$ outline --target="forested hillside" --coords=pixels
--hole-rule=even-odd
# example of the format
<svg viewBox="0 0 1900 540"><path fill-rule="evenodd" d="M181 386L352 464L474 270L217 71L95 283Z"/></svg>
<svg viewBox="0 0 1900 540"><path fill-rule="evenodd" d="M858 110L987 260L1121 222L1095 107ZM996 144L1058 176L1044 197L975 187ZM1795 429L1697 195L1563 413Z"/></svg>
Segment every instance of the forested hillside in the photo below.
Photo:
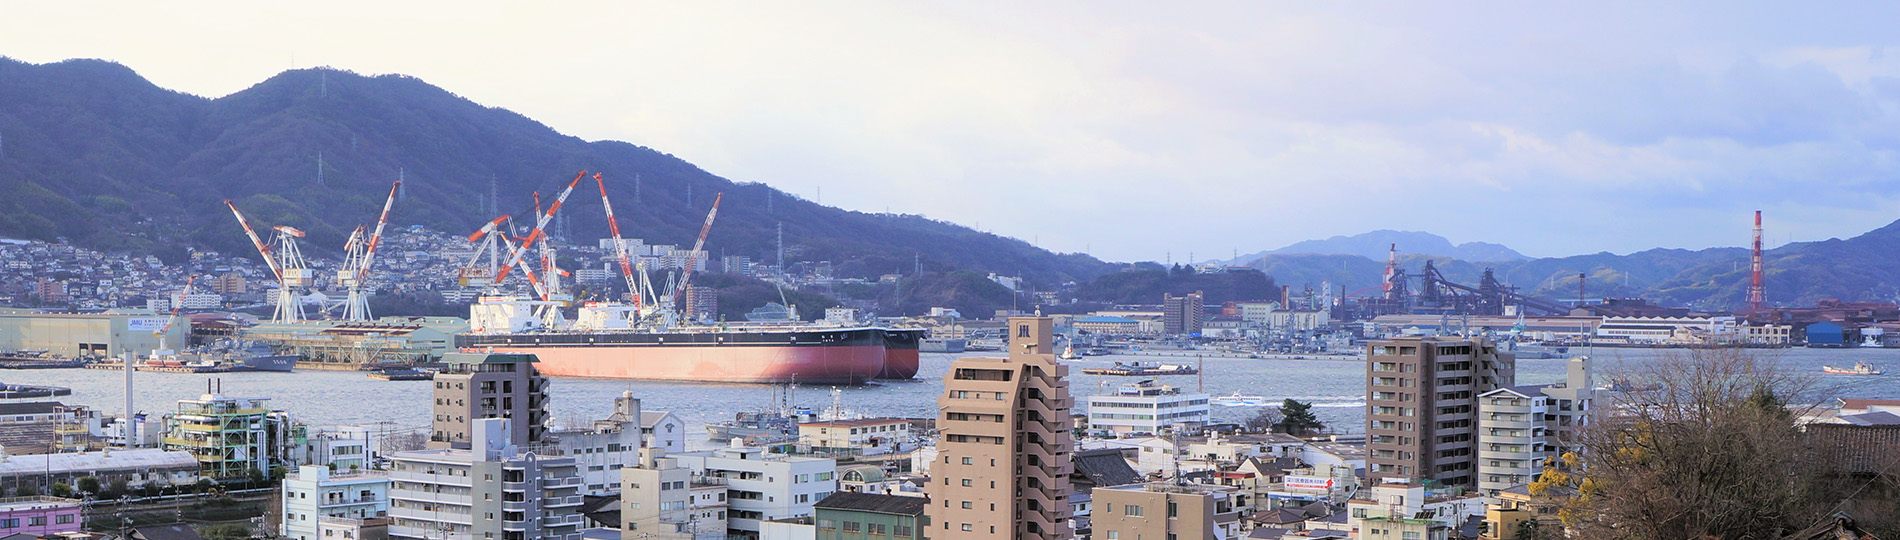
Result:
<svg viewBox="0 0 1900 540"><path fill-rule="evenodd" d="M1017 274L1044 285L1094 278L1112 267L1085 255L1051 253L1020 241L914 215L872 214L822 206L757 183L734 183L655 149L617 141L583 141L506 110L485 107L408 76L367 77L331 69L290 70L232 95L210 99L160 89L122 65L86 59L39 65L0 58L0 191L0 237L67 241L94 248L151 252L176 261L187 245L233 253L251 252L222 201L230 198L261 226L288 224L307 231L306 253L334 255L354 225L372 221L389 186L400 175L406 182L391 222L466 232L498 214L483 202L494 183L503 211L524 218L532 209L531 192L551 197L580 170L600 171L608 181L623 232L657 244L690 244L716 192L725 194L718 221L708 240L708 251L772 262L778 225L782 225L790 263L830 261L837 276L872 277L921 262L928 268ZM562 210L581 242L608 234L597 189L583 185Z"/></svg>

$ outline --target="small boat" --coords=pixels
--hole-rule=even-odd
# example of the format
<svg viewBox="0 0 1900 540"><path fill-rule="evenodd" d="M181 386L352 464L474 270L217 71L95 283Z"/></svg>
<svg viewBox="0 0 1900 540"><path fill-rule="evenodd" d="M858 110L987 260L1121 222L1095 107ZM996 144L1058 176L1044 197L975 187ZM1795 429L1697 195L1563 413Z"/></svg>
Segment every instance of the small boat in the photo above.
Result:
<svg viewBox="0 0 1900 540"><path fill-rule="evenodd" d="M1857 361L1852 368L1842 368L1824 365L1822 369L1825 373L1832 374L1855 375L1881 375L1883 371L1863 361Z"/></svg>
<svg viewBox="0 0 1900 540"><path fill-rule="evenodd" d="M1065 360L1079 360L1084 356L1077 352L1074 346L1070 345L1065 348L1062 353L1059 354L1059 358Z"/></svg>
<svg viewBox="0 0 1900 540"><path fill-rule="evenodd" d="M1210 400L1211 404L1232 407L1238 407L1243 406L1254 407L1267 406L1268 402L1267 398L1260 396L1241 395L1237 392L1231 395L1215 397Z"/></svg>
<svg viewBox="0 0 1900 540"><path fill-rule="evenodd" d="M1193 366L1144 362L1117 362L1112 368L1086 368L1081 371L1086 374L1121 376L1187 375L1196 374L1200 371Z"/></svg>
<svg viewBox="0 0 1900 540"><path fill-rule="evenodd" d="M435 374L431 372L404 368L385 368L368 372L367 377L373 379L391 381L409 381L432 380Z"/></svg>

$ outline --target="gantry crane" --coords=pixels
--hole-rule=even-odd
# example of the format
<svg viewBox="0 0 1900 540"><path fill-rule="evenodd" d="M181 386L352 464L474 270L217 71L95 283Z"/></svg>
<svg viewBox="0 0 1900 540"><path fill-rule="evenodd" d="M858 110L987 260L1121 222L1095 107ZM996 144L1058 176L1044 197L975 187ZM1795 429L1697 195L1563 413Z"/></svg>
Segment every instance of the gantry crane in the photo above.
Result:
<svg viewBox="0 0 1900 540"><path fill-rule="evenodd" d="M173 352L167 348L166 336L179 315L183 306L184 300L188 295L197 275L190 275L187 282L172 306L172 310L164 325L154 331L154 335L158 340L158 346L153 352L153 356L167 355Z"/></svg>
<svg viewBox="0 0 1900 540"><path fill-rule="evenodd" d="M635 269L628 256L623 238L618 227L602 176L597 173L593 176L597 182L614 247L614 252L627 285L636 312L640 312L644 305L641 283L644 277L644 266L640 267L640 272L636 278Z"/></svg>
<svg viewBox="0 0 1900 540"><path fill-rule="evenodd" d="M297 244L297 239L305 236L304 231L285 225L280 225L273 228L276 233L271 244L267 245L259 237L244 215L236 209L232 201L226 199L225 203L236 217L246 234L272 271L278 282L277 303L272 319L277 322L293 322L304 320L300 299L295 290L311 285L313 275L304 262Z"/></svg>
<svg viewBox="0 0 1900 540"><path fill-rule="evenodd" d="M387 219L402 183L398 181L393 184L373 232L365 237L365 227L357 226L345 246L346 258L337 275L339 283L347 289L342 318L353 321L366 321L372 318L368 303L368 295L366 289L369 274Z"/></svg>

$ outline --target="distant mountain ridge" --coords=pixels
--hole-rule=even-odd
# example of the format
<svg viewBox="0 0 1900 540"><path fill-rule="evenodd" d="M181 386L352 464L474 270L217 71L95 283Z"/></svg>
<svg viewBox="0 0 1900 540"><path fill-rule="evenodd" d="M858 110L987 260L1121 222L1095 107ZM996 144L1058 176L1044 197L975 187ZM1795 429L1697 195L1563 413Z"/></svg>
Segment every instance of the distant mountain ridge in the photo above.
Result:
<svg viewBox="0 0 1900 540"><path fill-rule="evenodd" d="M1578 273L1584 274L1582 294L1587 297L1645 297L1661 303L1710 310L1741 309L1749 279L1749 250L1727 246L1700 250L1654 249L1622 255L1607 253L1510 261L1473 261L1455 257L1422 255L1400 242L1400 266L1415 275L1428 259L1450 280L1475 285L1484 269L1491 268L1500 280L1527 293L1548 298L1573 299L1579 295ZM1764 252L1764 286L1769 306L1809 306L1822 299L1890 302L1900 300L1900 221L1851 238L1789 244ZM1383 276L1385 253L1376 256L1267 253L1245 263L1294 288L1329 281L1346 293L1363 292L1378 286Z"/></svg>
<svg viewBox="0 0 1900 540"><path fill-rule="evenodd" d="M1446 238L1428 232L1414 231L1376 230L1351 236L1339 235L1324 239L1302 241L1278 249L1250 254L1228 262L1238 265L1269 255L1351 255L1378 260L1387 259L1389 247L1397 243L1402 254L1419 254L1477 261L1522 261L1530 258L1504 245L1484 242L1469 242L1455 245Z"/></svg>
<svg viewBox="0 0 1900 540"><path fill-rule="evenodd" d="M369 77L332 69L289 70L232 95L209 99L159 88L122 65L92 59L35 65L0 57L0 193L0 238L61 239L97 249L148 252L176 261L185 245L255 256L222 201L231 198L257 226L291 225L307 231L305 252L335 255L354 226L372 221L393 179L407 178L391 222L466 234L497 214L485 201L494 183L503 211L521 218L531 213L531 191L551 199L580 169L604 173L625 235L657 244L690 245L716 192L725 198L707 244L713 253L773 263L781 224L789 262L829 262L834 276L871 277L921 266L930 271L972 270L1019 275L1043 285L1088 280L1115 267L1085 255L1052 253L1023 242L916 215L877 214L826 207L757 183L734 183L660 151L617 141L584 141L507 110L479 105L413 77L390 75ZM608 234L597 189L583 184L562 209L580 243Z"/></svg>

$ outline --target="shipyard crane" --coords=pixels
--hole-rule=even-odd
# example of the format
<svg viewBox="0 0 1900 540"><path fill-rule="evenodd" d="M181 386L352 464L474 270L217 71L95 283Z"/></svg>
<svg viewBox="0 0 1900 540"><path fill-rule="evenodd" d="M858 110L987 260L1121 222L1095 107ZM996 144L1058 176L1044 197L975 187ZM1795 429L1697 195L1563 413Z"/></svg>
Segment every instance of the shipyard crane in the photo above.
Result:
<svg viewBox="0 0 1900 540"><path fill-rule="evenodd" d="M636 313L643 307L643 295L640 282L644 275L644 268L641 269L640 277L636 277L635 270L628 256L623 238L618 227L601 173L596 173L593 177L597 182L607 220L614 245L614 252L627 285Z"/></svg>
<svg viewBox="0 0 1900 540"><path fill-rule="evenodd" d="M488 222L468 237L468 242L476 245L476 249L467 263L458 272L458 285L465 287L491 287L501 283L495 278L500 263L501 249L497 242L501 225L510 218L506 214ZM488 259L486 265L481 262L484 256Z"/></svg>
<svg viewBox="0 0 1900 540"><path fill-rule="evenodd" d="M393 184L373 232L366 237L364 235L366 228L362 226L356 227L345 246L346 258L337 276L339 281L347 290L342 319L354 321L366 321L372 318L368 303L368 295L365 289L372 264L390 212L402 182L398 181Z"/></svg>
<svg viewBox="0 0 1900 540"><path fill-rule="evenodd" d="M278 282L277 303L272 319L277 322L296 322L303 319L301 301L295 292L297 288L310 286L313 275L305 264L297 244L297 239L305 236L304 231L285 225L280 225L273 228L276 233L271 244L264 244L244 216L228 198L225 203L231 210L258 251L272 271Z"/></svg>
<svg viewBox="0 0 1900 540"><path fill-rule="evenodd" d="M718 193L712 206L702 225L692 251L687 254L684 271L677 287L673 290L672 299L672 304L683 313L683 297L691 279L692 274L695 270L698 257L703 251L705 241L716 216L723 193Z"/></svg>
<svg viewBox="0 0 1900 540"><path fill-rule="evenodd" d="M545 214L538 216L535 225L523 242L511 250L507 263L500 268L495 281L500 282L506 279L507 275L513 267L519 263L528 249L545 236L545 226L564 204L566 200L581 179L585 177L587 171L581 171L561 192Z"/></svg>
<svg viewBox="0 0 1900 540"><path fill-rule="evenodd" d="M184 301L184 297L188 295L197 275L190 275L187 282L174 303L170 316L166 320L165 324L152 333L158 340L158 347L154 351L154 356L170 353L166 341L166 335L180 314Z"/></svg>

